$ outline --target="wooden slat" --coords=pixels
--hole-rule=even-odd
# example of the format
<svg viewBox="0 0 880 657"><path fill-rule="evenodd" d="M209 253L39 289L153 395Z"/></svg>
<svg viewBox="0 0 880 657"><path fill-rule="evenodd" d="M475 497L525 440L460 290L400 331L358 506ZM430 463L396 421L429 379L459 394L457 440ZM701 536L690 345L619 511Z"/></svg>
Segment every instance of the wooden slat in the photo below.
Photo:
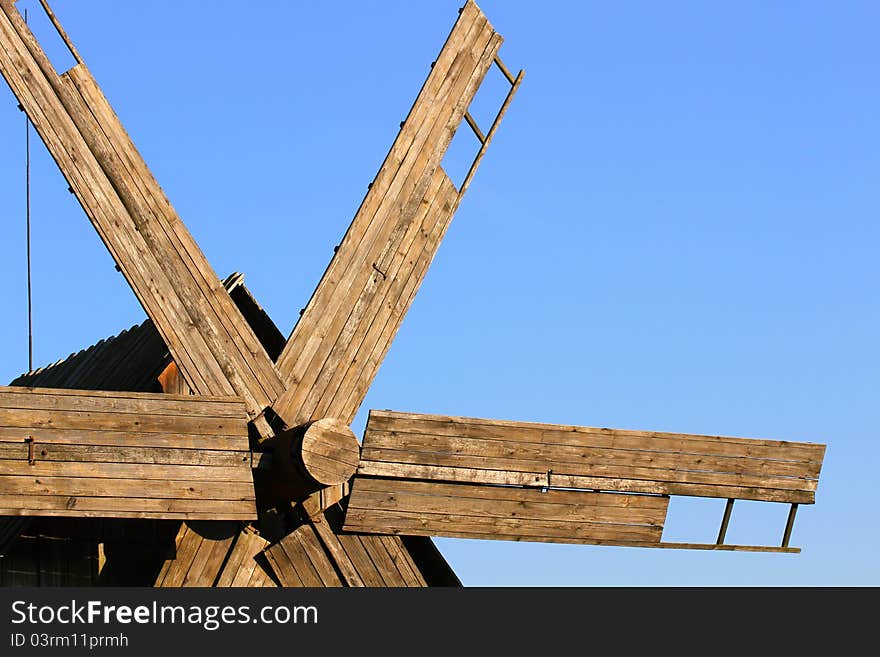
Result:
<svg viewBox="0 0 880 657"><path fill-rule="evenodd" d="M697 435L663 432L628 430L451 416L407 413L385 410L370 410L370 423L373 430L489 439L494 438L505 440L594 447L681 451L700 454L735 455L782 460L821 463L826 445L814 443L720 436Z"/></svg>
<svg viewBox="0 0 880 657"><path fill-rule="evenodd" d="M257 559L268 545L268 542L246 526L239 534L233 547L216 583L216 587L246 587L275 586L271 578L267 575Z"/></svg>
<svg viewBox="0 0 880 657"><path fill-rule="evenodd" d="M182 519L254 519L256 514L246 413L240 398L214 398L204 401L199 397L156 394L114 393L13 387L0 389L0 508L7 509L7 515L66 515ZM138 442L137 436L161 436L162 440ZM34 463L29 462L29 446L24 437L32 438Z"/></svg>
<svg viewBox="0 0 880 657"><path fill-rule="evenodd" d="M311 523L306 523L296 529L279 542L267 548L264 552L283 586L297 587L304 586L326 586L337 587L343 585Z"/></svg>
<svg viewBox="0 0 880 657"><path fill-rule="evenodd" d="M606 429L396 413L388 411L372 411L366 430L359 475L423 479L469 483L547 486L547 471L552 472L550 486L557 487L806 503L813 503L825 447L819 444Z"/></svg>
<svg viewBox="0 0 880 657"><path fill-rule="evenodd" d="M409 551L398 536L380 536L378 539L384 544L391 558L394 562L403 580L405 586L410 587L423 587L428 585Z"/></svg>
<svg viewBox="0 0 880 657"><path fill-rule="evenodd" d="M472 535L476 537L502 536L516 540L553 539L559 542L579 542L585 540L617 540L659 542L668 504L668 498L624 494L530 489L476 485L365 479L355 480L346 515L344 529L352 531L422 535Z"/></svg>
<svg viewBox="0 0 880 657"><path fill-rule="evenodd" d="M241 420L245 405L237 397L199 395L198 405L192 405L192 394L178 395L165 393L160 396L151 393L120 391L86 390L59 388L7 386L0 388L0 393L4 398L4 408L60 411L98 411L125 414L141 414L146 412L152 415L164 415L217 418L231 418Z"/></svg>
<svg viewBox="0 0 880 657"><path fill-rule="evenodd" d="M4 0L0 5L0 71L21 103L98 232L165 341L191 387L200 394L239 394L245 401L249 415L256 416L283 390L282 382L270 360L169 203L87 69L81 64L59 77L11 2Z"/></svg>
<svg viewBox="0 0 880 657"><path fill-rule="evenodd" d="M271 408L291 426L330 415L350 422L392 341L438 247L461 197L439 164L502 41L474 2L468 0L436 61L401 130L336 253L279 358L277 367L290 386Z"/></svg>
<svg viewBox="0 0 880 657"><path fill-rule="evenodd" d="M209 587L215 585L241 527L240 523L220 522L185 523L181 525L175 541L176 551L163 565L155 583L156 587Z"/></svg>
<svg viewBox="0 0 880 657"><path fill-rule="evenodd" d="M113 445L71 445L52 443L50 448L48 444L41 445L39 451L39 461L68 461L106 463L143 463L173 465L191 465L240 468L241 464L250 462L250 455L236 451L184 449L169 448L165 449L156 449L149 447L127 447L123 450ZM22 456L22 443L0 440L0 460L17 459Z"/></svg>
<svg viewBox="0 0 880 657"><path fill-rule="evenodd" d="M349 587L364 587L365 583L356 566L349 557L337 534L322 517L317 519L313 523L314 529L320 538L327 552Z"/></svg>
<svg viewBox="0 0 880 657"><path fill-rule="evenodd" d="M369 476L437 481L462 482L497 485L543 487L546 483L546 472L540 474L455 467L362 461L358 471L358 477ZM649 494L718 497L718 486L689 483L663 482L633 479L614 479L606 477L586 477L553 474L552 478L554 487L563 488L642 493ZM725 493L734 499L759 499L763 501L813 503L815 498L815 491L798 491L729 486L724 486Z"/></svg>

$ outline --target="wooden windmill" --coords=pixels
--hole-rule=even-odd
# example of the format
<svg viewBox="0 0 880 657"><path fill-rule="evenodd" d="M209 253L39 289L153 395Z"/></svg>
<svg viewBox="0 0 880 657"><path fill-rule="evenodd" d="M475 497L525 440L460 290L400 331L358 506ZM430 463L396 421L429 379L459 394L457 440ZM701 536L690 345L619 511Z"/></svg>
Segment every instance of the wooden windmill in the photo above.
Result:
<svg viewBox="0 0 880 657"><path fill-rule="evenodd" d="M160 586L359 586L457 584L457 579L428 537L442 536L629 546L796 552L789 542L797 505L813 503L825 447L817 444L525 423L372 410L361 445L349 428L453 217L524 76L511 74L497 54L503 40L472 0L465 4L362 204L289 338L285 339L236 275L221 283L176 213L45 1L40 2L78 64L59 76L11 0L0 0L0 70L149 317L145 323L0 388L0 574L4 583L154 583ZM727 499L716 544L685 544L662 541L670 495ZM790 509L780 546L726 545L725 533L736 498L788 504ZM511 85L493 123L484 131L467 110L493 64ZM440 165L452 138L464 121L482 145L462 184L456 187Z"/></svg>

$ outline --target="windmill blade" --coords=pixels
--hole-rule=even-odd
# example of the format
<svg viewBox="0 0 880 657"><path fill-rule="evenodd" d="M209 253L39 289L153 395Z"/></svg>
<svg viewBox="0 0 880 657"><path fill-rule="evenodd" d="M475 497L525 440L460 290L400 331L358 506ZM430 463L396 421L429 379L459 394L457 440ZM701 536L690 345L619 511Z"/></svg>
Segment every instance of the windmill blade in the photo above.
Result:
<svg viewBox="0 0 880 657"><path fill-rule="evenodd" d="M522 79L522 72L514 79L496 56L502 40L474 2L468 0L383 164L336 253L276 364L289 387L271 406L289 427L327 416L351 422L390 345L435 254L458 204ZM439 164L493 61L498 63L511 83L511 89L487 135L478 132L482 147L461 188L457 189Z"/></svg>
<svg viewBox="0 0 880 657"><path fill-rule="evenodd" d="M691 548L798 551L787 546L797 504L813 504L825 447L819 444L528 423L378 411L370 411L360 463L347 507L344 527L347 531L555 542ZM670 494L728 499L728 504L717 544L685 544L661 542ZM789 503L792 508L781 546L734 546L723 543L734 499Z"/></svg>
<svg viewBox="0 0 880 657"><path fill-rule="evenodd" d="M44 2L44 6L79 64L59 76L11 0L0 0L0 71L21 104L120 269L163 338L188 384L199 395L237 395L244 398L249 416L256 417L283 389L273 364L162 191L93 78Z"/></svg>
<svg viewBox="0 0 880 657"><path fill-rule="evenodd" d="M255 519L256 512L245 407L239 398L180 396L159 394L82 391L36 388L0 387L0 515L100 517L170 519Z"/></svg>
<svg viewBox="0 0 880 657"><path fill-rule="evenodd" d="M341 511L336 505L308 519L278 542L267 548L264 552L283 587L424 587L429 583L421 567L400 537L352 534L341 532Z"/></svg>

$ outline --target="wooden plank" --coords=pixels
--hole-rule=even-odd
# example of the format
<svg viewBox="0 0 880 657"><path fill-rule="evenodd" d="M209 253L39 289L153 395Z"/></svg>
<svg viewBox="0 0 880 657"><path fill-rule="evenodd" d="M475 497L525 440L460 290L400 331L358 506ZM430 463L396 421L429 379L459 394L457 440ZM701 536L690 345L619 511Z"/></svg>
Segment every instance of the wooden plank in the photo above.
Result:
<svg viewBox="0 0 880 657"><path fill-rule="evenodd" d="M331 415L349 423L404 316L415 290L421 281L440 240L428 241L434 230L418 231L427 211L429 224L453 212L457 193L440 167L441 159L502 42L477 6L468 0L434 65L401 130L335 255L277 362L290 387L271 407L291 426ZM357 359L357 369L349 367Z"/></svg>
<svg viewBox="0 0 880 657"><path fill-rule="evenodd" d="M269 544L252 530L246 527L241 531L216 583L216 587L247 587L255 569L259 567L254 557L260 553Z"/></svg>
<svg viewBox="0 0 880 657"><path fill-rule="evenodd" d="M346 530L354 532L430 536L467 537L497 540L579 543L598 540L617 541L660 542L662 529L647 526L562 523L530 519L466 517L462 518L438 514L425 516L419 512L383 512L350 510L346 517Z"/></svg>
<svg viewBox="0 0 880 657"><path fill-rule="evenodd" d="M552 478L554 486L561 488L641 493L650 494L713 497L721 497L720 490L727 498L750 499L761 501L815 503L815 491L780 490L750 487L703 485L694 483L662 482L647 480L601 477L588 477L554 474ZM368 461L361 460L357 477L367 476L500 485L541 487L546 485L546 473L539 474L454 467Z"/></svg>
<svg viewBox="0 0 880 657"><path fill-rule="evenodd" d="M222 567L233 546L234 541L241 530L241 524L233 522L190 522L182 524L175 541L176 551L174 555L165 561L155 583L156 587L204 587L213 586L220 576Z"/></svg>
<svg viewBox="0 0 880 657"><path fill-rule="evenodd" d="M336 587L343 585L317 535L315 529L309 522L296 529L279 542L267 548L264 552L283 586L327 586Z"/></svg>
<svg viewBox="0 0 880 657"><path fill-rule="evenodd" d="M454 186L444 171L438 167L432 183L437 189L429 203L424 203L424 215L412 241L406 236L407 249L398 251L407 255L406 260L395 261L389 268L394 274L381 306L373 313L373 319L344 372L342 381L329 398L328 407L344 417L353 416L357 411L408 311L448 228L457 205Z"/></svg>
<svg viewBox="0 0 880 657"><path fill-rule="evenodd" d="M0 460L0 473L5 476L21 475L39 478L44 477L92 477L117 480L127 480L180 481L234 483L246 483L250 481L251 474L249 466L239 467L164 465L129 463L87 463L38 461L32 466L28 464L25 450L20 460Z"/></svg>
<svg viewBox="0 0 880 657"><path fill-rule="evenodd" d="M191 387L202 394L240 394L251 416L256 416L284 387L272 363L173 210L84 65L80 64L60 78L14 7L4 3L0 19L0 70L20 101L121 270L159 330Z"/></svg>
<svg viewBox="0 0 880 657"><path fill-rule="evenodd" d="M401 450L417 452L446 453L468 456L487 461L494 458L521 460L530 464L552 462L560 465L560 470L574 474L576 470L566 471L564 467L592 466L601 464L649 467L664 469L671 468L724 473L734 471L744 474L809 479L817 479L821 467L821 463L749 457L748 456L695 454L678 450L660 450L603 448L481 438L440 436L428 434L374 431L370 437L370 447L377 449Z"/></svg>
<svg viewBox="0 0 880 657"><path fill-rule="evenodd" d="M390 480L357 479L354 484L345 519L344 530L383 533L431 535L467 534L517 536L523 541L535 536L564 542L584 539L660 541L669 498L621 494L529 489L507 487Z"/></svg>
<svg viewBox="0 0 880 657"><path fill-rule="evenodd" d="M326 587L342 587L343 583L326 551L313 523L306 523L300 533L300 541L309 561L317 573L320 580L320 585Z"/></svg>
<svg viewBox="0 0 880 657"><path fill-rule="evenodd" d="M172 499L182 501L216 501L247 502L253 500L252 482L229 482L223 481L205 482L186 480L142 479L111 479L99 476L67 477L44 476L37 474L14 475L0 474L0 490L4 496L15 495L25 498L29 495L44 497L60 496L64 498L81 496L116 499L117 508L126 508L119 498ZM248 512L249 504L234 504L240 513Z"/></svg>
<svg viewBox="0 0 880 657"><path fill-rule="evenodd" d="M83 429L44 426L39 428L43 443L58 446L81 446L140 447L145 448L197 450L204 447L206 451L241 451L241 434L216 435L193 433L180 433L172 429L167 432L116 430L91 430L88 426ZM8 427L0 426L0 441L12 444L19 444L28 427ZM231 427L237 432L238 427Z"/></svg>
<svg viewBox="0 0 880 657"><path fill-rule="evenodd" d="M403 508L418 509L426 513L454 513L458 515L483 515L487 517L511 517L541 519L550 518L560 521L584 523L591 522L663 525L668 499L664 497L625 494L551 490L544 492L534 489L402 481L394 480L358 479L348 505L349 512L358 509L390 510ZM642 500L651 500L651 505L642 504Z"/></svg>
<svg viewBox="0 0 880 657"><path fill-rule="evenodd" d="M410 587L423 587L428 585L414 560L400 538L397 536L380 536L379 539L383 544L388 552L403 580L405 586Z"/></svg>
<svg viewBox="0 0 880 657"><path fill-rule="evenodd" d="M179 587L195 555L196 550L201 543L201 536L190 530L186 523L182 523L175 538L175 552L173 557L166 560L162 567L155 583L155 587Z"/></svg>
<svg viewBox="0 0 880 657"><path fill-rule="evenodd" d="M304 585L293 563L285 550L280 546L272 548L271 546L264 551L264 554L270 564L282 587L303 587Z"/></svg>
<svg viewBox="0 0 880 657"><path fill-rule="evenodd" d="M370 415L364 440L359 475L489 484L502 484L702 496L807 503L814 501L825 446L817 444L605 429L373 411Z"/></svg>
<svg viewBox="0 0 880 657"><path fill-rule="evenodd" d="M426 433L431 435L505 440L594 447L681 451L699 454L740 455L758 458L812 462L822 462L825 444L722 436L715 436L616 429L477 418L407 413L385 410L370 410L370 428L379 431Z"/></svg>
<svg viewBox="0 0 880 657"><path fill-rule="evenodd" d="M801 491L815 491L818 480L789 477L778 477L753 475L736 472L720 472L688 470L684 468L659 468L603 464L573 464L550 461L525 461L521 459L506 459L502 458L482 459L459 454L416 452L404 450L383 450L363 448L363 461L371 461L425 464L503 471L534 473L546 473L548 469L558 476L602 477L610 479L624 478L668 482L703 484L720 488L734 486Z"/></svg>
<svg viewBox="0 0 880 657"><path fill-rule="evenodd" d="M5 408L45 410L84 411L94 410L127 414L141 414L220 418L233 418L240 421L245 414L244 405L240 398L232 396L214 396L200 395L196 398L189 394L178 395L166 393L160 394L140 392L89 390L58 388L13 386L0 386L0 394Z"/></svg>
<svg viewBox="0 0 880 657"><path fill-rule="evenodd" d="M66 515L182 519L254 519L256 514L246 417L243 403L238 398L202 400L198 397L161 395L41 389L0 388L0 507L11 510L10 515ZM143 445L133 437L158 434L162 439ZM174 439L181 434L185 437L178 442L190 448L178 448Z"/></svg>
<svg viewBox="0 0 880 657"><path fill-rule="evenodd" d="M397 561L390 554L386 540L392 537L382 536L363 536L360 540L382 578L386 587L407 587L411 585L400 568Z"/></svg>
<svg viewBox="0 0 880 657"><path fill-rule="evenodd" d="M359 573L357 568L350 558L335 532L330 527L324 518L319 518L313 524L314 529L320 538L325 548L349 587L361 587L365 586L364 580Z"/></svg>
<svg viewBox="0 0 880 657"><path fill-rule="evenodd" d="M363 542L363 536L352 533L339 533L338 540L366 587L385 587L385 581L381 573L372 559Z"/></svg>
<svg viewBox="0 0 880 657"><path fill-rule="evenodd" d="M176 465L192 465L222 467L239 467L243 463L250 463L251 459L249 454L231 450L206 450L169 448L165 449L156 449L148 447L127 447L123 450L113 445L71 445L48 442L38 446L38 457L40 461L68 461L106 463L138 463ZM13 442L0 439L0 460L9 459L19 459L22 455L22 445L20 441Z"/></svg>

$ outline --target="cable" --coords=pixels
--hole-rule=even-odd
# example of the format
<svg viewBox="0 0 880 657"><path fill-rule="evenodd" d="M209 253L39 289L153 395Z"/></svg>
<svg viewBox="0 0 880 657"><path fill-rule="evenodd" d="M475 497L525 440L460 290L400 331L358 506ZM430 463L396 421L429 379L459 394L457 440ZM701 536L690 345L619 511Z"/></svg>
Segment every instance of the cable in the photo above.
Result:
<svg viewBox="0 0 880 657"><path fill-rule="evenodd" d="M30 185L30 120L25 111L26 172L26 241L27 263L27 288L28 310L28 371L33 372L33 327L32 304L32 283L31 260L31 208ZM24 9L24 20L27 25L28 11Z"/></svg>

